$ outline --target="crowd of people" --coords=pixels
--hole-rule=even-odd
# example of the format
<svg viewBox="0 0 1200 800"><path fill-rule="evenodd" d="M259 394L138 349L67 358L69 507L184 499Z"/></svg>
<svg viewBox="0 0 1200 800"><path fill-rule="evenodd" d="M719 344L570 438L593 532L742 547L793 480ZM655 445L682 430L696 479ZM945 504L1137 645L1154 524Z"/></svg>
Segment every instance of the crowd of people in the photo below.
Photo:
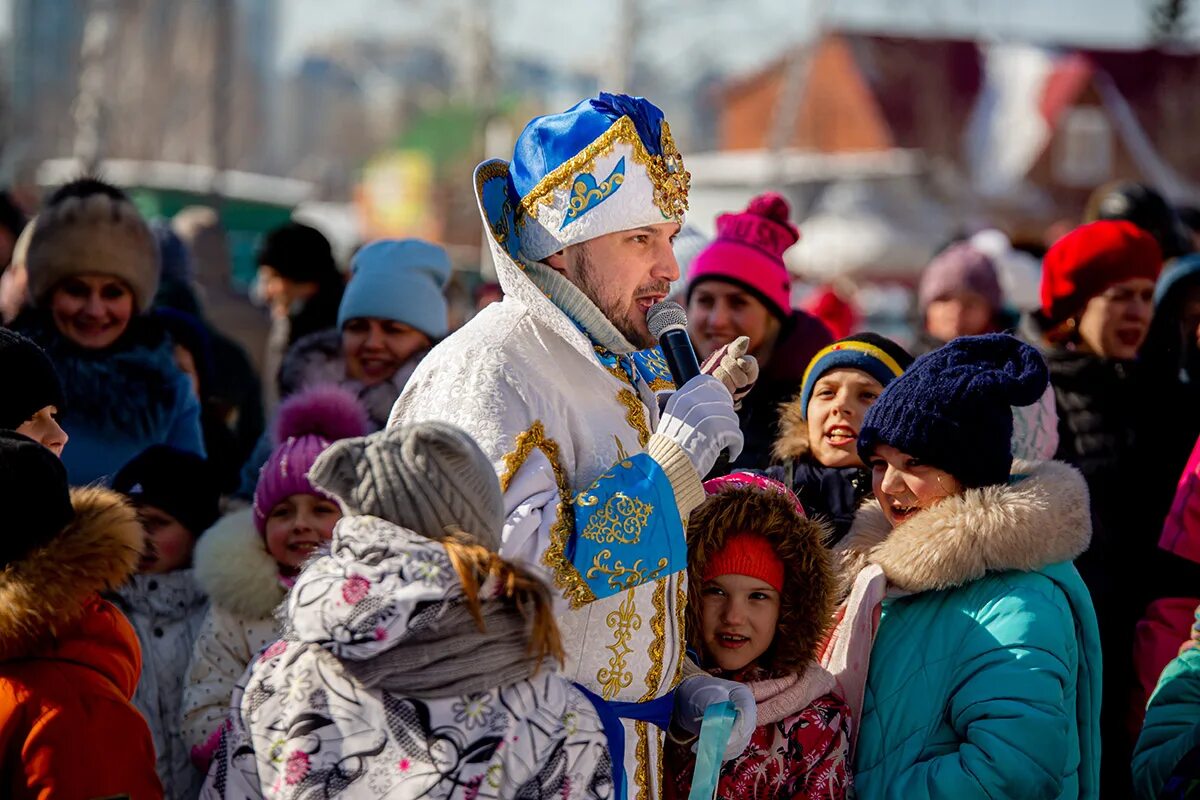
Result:
<svg viewBox="0 0 1200 800"><path fill-rule="evenodd" d="M1102 187L1084 219L1044 252L1034 306L1017 300L990 230L948 243L926 268L917 290L919 331L909 346L856 326L831 289L799 308L783 255L802 235L783 196L768 192L716 219L716 237L678 250L690 180L663 113L646 99L604 93L527 124L510 159L481 163L472 180L498 279L469 323L452 332L444 293L453 265L442 246L416 239L369 241L341 272L326 237L297 222L265 235L256 257L264 352L248 353L218 316L194 265L221 255L220 218L205 208L147 222L121 188L88 176L53 190L30 221L0 202L0 242L13 252L0 279L0 496L9 510L0 544L0 793L13 798L774 798L1200 798L1200 258L1182 212L1141 184ZM684 306L701 374L674 377L647 323L647 310L671 296Z"/></svg>

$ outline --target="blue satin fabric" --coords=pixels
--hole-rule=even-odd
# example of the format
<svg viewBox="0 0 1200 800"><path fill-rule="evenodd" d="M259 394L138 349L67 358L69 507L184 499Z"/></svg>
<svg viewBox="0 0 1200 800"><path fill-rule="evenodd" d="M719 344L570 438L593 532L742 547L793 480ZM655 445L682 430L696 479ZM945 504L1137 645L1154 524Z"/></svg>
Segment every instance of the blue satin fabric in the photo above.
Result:
<svg viewBox="0 0 1200 800"><path fill-rule="evenodd" d="M621 719L627 719L651 723L665 732L669 727L674 705L674 690L654 700L643 702L627 702L607 701L581 684L575 683L576 688L580 690L596 709L606 736L612 762L614 786L614 800L624 800L627 796L627 779L624 768L624 754L625 734Z"/></svg>
<svg viewBox="0 0 1200 800"><path fill-rule="evenodd" d="M527 196L544 177L575 157L610 128L621 116L630 116L649 154L661 155L661 127L664 117L662 111L644 98L601 93L598 97L584 99L565 112L535 118L526 127L517 140L510 168L509 178L516 200Z"/></svg>

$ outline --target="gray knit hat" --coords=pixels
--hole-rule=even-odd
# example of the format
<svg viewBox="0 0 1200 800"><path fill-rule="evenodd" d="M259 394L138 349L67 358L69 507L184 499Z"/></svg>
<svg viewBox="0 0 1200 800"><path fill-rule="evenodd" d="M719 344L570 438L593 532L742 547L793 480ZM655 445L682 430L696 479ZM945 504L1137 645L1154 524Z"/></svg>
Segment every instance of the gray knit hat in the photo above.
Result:
<svg viewBox="0 0 1200 800"><path fill-rule="evenodd" d="M504 506L499 483L492 465L477 444L461 429L439 421L400 425L362 438L344 439L330 446L317 459L307 475L314 485L340 500L350 514L375 516L439 541L455 528L469 534L490 550L498 551L504 516Z"/></svg>

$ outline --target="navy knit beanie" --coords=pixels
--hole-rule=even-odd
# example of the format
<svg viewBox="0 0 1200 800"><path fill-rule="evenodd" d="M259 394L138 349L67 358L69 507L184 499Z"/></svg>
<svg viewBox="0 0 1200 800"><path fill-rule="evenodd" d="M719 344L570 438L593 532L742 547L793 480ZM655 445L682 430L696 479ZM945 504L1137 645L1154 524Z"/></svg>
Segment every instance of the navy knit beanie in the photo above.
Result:
<svg viewBox="0 0 1200 800"><path fill-rule="evenodd" d="M1037 350L1004 333L960 338L917 359L900 377L890 383L867 412L858 440L858 452L865 462L878 444L886 444L951 474L967 488L1006 483L1011 469L1012 406L1026 406L1040 399L1048 383L1048 370Z"/></svg>
<svg viewBox="0 0 1200 800"><path fill-rule="evenodd" d="M893 341L875 333L865 332L846 337L834 342L821 350L812 358L803 376L800 405L801 419L807 420L807 410L816 383L825 374L835 369L852 368L867 373L885 387L911 365L914 359L903 347Z"/></svg>

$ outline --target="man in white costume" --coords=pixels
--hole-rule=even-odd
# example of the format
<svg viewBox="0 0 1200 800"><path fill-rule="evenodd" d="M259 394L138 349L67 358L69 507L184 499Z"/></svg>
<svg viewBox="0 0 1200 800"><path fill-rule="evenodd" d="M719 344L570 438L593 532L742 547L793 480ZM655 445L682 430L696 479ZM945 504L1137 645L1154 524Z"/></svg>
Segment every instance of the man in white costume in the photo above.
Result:
<svg viewBox="0 0 1200 800"><path fill-rule="evenodd" d="M611 713L610 746L622 750L628 797L647 800L661 796L664 728L670 720L685 733L695 735L707 704L732 699L739 713L725 757L742 752L755 726L754 702L745 686L685 670L684 613L687 600L685 523L689 512L705 498L701 480L725 448L735 456L743 444L731 393L751 384L758 367L735 346L705 367L722 378L700 375L676 390L646 324L646 312L680 275L671 246L686 211L689 179L661 111L645 99L601 93L564 112L532 120L517 141L512 162L487 161L475 170L476 194L505 296L435 348L414 374L394 407L390 425L438 418L459 426L475 437L500 474L507 515L501 552L538 570L561 594L559 621L568 658L565 673Z"/></svg>

